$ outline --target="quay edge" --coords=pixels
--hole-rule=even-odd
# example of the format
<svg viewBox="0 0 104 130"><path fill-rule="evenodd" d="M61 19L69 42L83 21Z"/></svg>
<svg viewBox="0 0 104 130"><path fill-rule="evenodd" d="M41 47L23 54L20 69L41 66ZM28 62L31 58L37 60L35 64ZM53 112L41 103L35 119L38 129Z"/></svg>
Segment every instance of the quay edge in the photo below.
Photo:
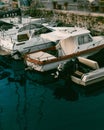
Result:
<svg viewBox="0 0 104 130"><path fill-rule="evenodd" d="M39 8L35 10L31 12L30 11L30 15L32 15L34 17L40 17L42 16L50 20L50 18L53 22L53 20L56 21L60 21L65 24L68 24L74 26L85 27L90 30L93 34L94 35L104 35L104 15L103 13L99 13L86 11L80 11L74 10L76 11L64 10L50 9L44 8Z"/></svg>

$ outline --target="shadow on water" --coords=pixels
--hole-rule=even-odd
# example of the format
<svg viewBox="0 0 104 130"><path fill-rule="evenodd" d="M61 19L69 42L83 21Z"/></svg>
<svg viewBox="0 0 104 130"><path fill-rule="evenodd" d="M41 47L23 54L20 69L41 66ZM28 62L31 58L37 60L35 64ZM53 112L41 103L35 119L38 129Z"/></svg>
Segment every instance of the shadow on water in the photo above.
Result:
<svg viewBox="0 0 104 130"><path fill-rule="evenodd" d="M59 79L55 79L53 75L52 74L54 70L53 71L43 72L39 72L32 70L28 70L27 72L26 70L26 75L27 79L28 79L36 83L42 84L46 85L44 84L49 84L53 82L55 82Z"/></svg>
<svg viewBox="0 0 104 130"><path fill-rule="evenodd" d="M73 83L66 84L65 81L59 80L55 80L54 83L52 79L50 83L50 81L46 83L46 80L44 85L44 81L43 79L42 81L40 77L40 80L38 80L38 82L37 82L36 82L33 80L32 79L28 81L33 81L31 82L36 84L38 83L38 85L42 85L42 86L44 89L45 91L45 88L51 89L52 92L55 98L59 100L61 99L65 99L67 101L75 101L79 100L79 96L86 97L97 96L103 93L104 93L104 80L103 82L99 82L99 83L88 86L87 87L83 87L79 85L77 85ZM9 82L11 79L11 82L15 82L15 84L19 83L19 85L25 87L26 83L26 79L27 81L26 77L24 78L18 79L20 80L15 79L15 80L10 78L9 76ZM39 81L41 82L39 84ZM37 75L39 76L39 74ZM41 77L41 74L40 76Z"/></svg>
<svg viewBox="0 0 104 130"><path fill-rule="evenodd" d="M6 78L10 77L11 73L9 69L9 66L5 64L6 60L7 57L5 56L0 56L0 80L2 80ZM10 63L10 60L9 61ZM4 63L4 61L5 61L5 62Z"/></svg>
<svg viewBox="0 0 104 130"><path fill-rule="evenodd" d="M104 93L104 81L88 86L84 87L76 84L74 83L64 84L64 86L60 87L55 89L53 93L55 97L55 98L61 100L59 99L64 99L68 101L76 101L80 99L79 97L81 96L82 97L88 97L95 96L99 96L99 95Z"/></svg>
<svg viewBox="0 0 104 130"><path fill-rule="evenodd" d="M73 85L72 82L66 81L68 82L65 81L63 85L64 86L56 87L56 88L53 93L53 96L54 94L55 98L60 99L64 99L68 101L74 101L78 100L79 96L78 98L78 93L73 89Z"/></svg>
<svg viewBox="0 0 104 130"><path fill-rule="evenodd" d="M5 67L6 68L11 69L13 73L12 76L11 76L7 79L11 82L17 82L21 84L22 85L24 85L26 81L26 80L30 80L36 83L42 84L46 84L51 83L57 80L58 79L55 79L53 75L50 74L54 71L52 71L43 73L36 72L38 71L30 70L26 70L26 66L27 67L23 59L21 58L22 59L18 59L14 60L10 55L0 55L0 65Z"/></svg>
<svg viewBox="0 0 104 130"><path fill-rule="evenodd" d="M0 66L3 66L5 68L11 68L12 60L10 55L0 55Z"/></svg>
<svg viewBox="0 0 104 130"><path fill-rule="evenodd" d="M97 96L103 93L104 93L104 81L101 82L99 82L95 84L91 85L88 86L83 88L84 87L79 86L75 86L75 90L77 90L79 92L81 92L79 93L87 97L93 96Z"/></svg>

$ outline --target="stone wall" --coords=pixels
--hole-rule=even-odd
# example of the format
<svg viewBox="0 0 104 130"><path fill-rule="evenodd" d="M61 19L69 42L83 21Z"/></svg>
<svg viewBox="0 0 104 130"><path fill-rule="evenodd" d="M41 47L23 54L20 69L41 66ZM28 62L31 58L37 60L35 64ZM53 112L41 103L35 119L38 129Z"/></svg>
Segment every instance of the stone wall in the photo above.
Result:
<svg viewBox="0 0 104 130"><path fill-rule="evenodd" d="M99 14L85 12L69 11L56 11L56 19L62 21L64 23L68 24L72 24L74 26L85 27L91 30L92 31L96 32L97 33L104 34L104 16Z"/></svg>
<svg viewBox="0 0 104 130"><path fill-rule="evenodd" d="M39 14L47 18L48 20L48 18L55 21L60 21L66 24L72 25L73 26L86 27L92 31L92 33L94 33L96 35L100 34L104 35L104 14L98 13L85 12L83 11L84 12L80 11L73 11L57 10L46 9L42 8L44 9L40 9L36 12L40 12Z"/></svg>

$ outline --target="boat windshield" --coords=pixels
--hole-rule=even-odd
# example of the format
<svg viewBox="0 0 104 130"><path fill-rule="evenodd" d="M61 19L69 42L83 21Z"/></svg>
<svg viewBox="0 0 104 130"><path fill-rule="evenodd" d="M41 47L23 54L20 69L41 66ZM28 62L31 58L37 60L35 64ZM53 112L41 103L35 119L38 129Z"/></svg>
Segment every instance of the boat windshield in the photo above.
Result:
<svg viewBox="0 0 104 130"><path fill-rule="evenodd" d="M25 25L18 30L18 32L22 32L22 31L34 29L38 29L43 27L43 25L39 24L31 23L26 25Z"/></svg>

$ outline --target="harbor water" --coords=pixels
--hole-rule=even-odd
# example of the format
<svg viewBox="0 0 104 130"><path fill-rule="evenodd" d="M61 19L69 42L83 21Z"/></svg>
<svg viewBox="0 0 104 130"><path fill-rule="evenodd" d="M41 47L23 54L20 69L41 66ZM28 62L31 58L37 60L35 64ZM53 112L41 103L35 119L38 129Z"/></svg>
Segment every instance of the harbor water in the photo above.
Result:
<svg viewBox="0 0 104 130"><path fill-rule="evenodd" d="M11 67L1 62L0 63L1 72L4 71L1 75L0 80L0 130L89 130L103 130L104 128L104 122L103 124L104 118L104 87L103 83L96 84L87 89L82 88L72 83L66 84L64 80L58 79L60 80L53 80L52 77L47 74L41 74L31 71L26 71L24 70L24 66L21 61L12 61ZM7 60L8 64L11 60ZM1 57L4 58L5 61L5 57Z"/></svg>

